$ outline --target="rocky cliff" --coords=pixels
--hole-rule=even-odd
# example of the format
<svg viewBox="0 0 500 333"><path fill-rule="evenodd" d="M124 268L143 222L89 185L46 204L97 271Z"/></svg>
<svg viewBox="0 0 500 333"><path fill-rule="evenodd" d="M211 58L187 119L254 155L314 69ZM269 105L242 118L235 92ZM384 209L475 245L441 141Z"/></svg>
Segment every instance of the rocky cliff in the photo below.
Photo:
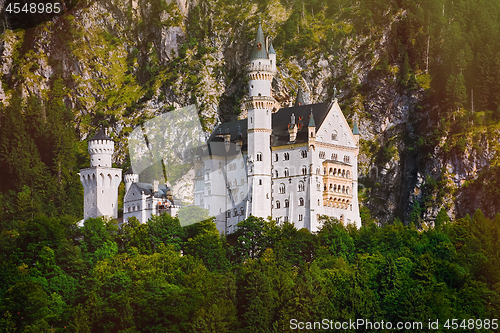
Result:
<svg viewBox="0 0 500 333"><path fill-rule="evenodd" d="M491 187L498 183L499 143L500 131L498 121L486 121L485 115L464 112L467 103L458 106L456 116L443 112L434 87L444 81L430 74L434 68L447 64L438 51L446 42L446 28L426 34L411 25L413 12L390 1L382 8L374 9L370 25L360 25L366 10L359 2L341 1L335 5L319 3L311 6L295 1L270 0L265 2L188 0L118 1L79 1L65 13L26 30L9 30L6 23L0 39L1 102L8 104L13 94L34 95L45 101L55 79L62 76L66 89L65 103L74 111L75 127L83 141L99 124L110 127L119 148L115 157L118 165L126 161L126 138L133 128L154 116L175 108L193 103L197 105L206 128L212 128L217 118L231 120L241 116L240 100L246 93L244 67L248 60L249 47L261 13L264 28L275 40L279 71L273 84L274 96L284 105L294 98L299 84L303 86L311 102L330 100L336 94L349 121L358 123L361 135L360 180L363 203L381 223L392 222L396 217L416 223L432 223L440 209L444 208L450 216L461 216L480 208L490 215L499 210L500 206ZM398 37L407 23L415 32L415 39ZM423 51L409 58L406 51L413 46ZM459 120L467 124L461 128L454 127Z"/></svg>

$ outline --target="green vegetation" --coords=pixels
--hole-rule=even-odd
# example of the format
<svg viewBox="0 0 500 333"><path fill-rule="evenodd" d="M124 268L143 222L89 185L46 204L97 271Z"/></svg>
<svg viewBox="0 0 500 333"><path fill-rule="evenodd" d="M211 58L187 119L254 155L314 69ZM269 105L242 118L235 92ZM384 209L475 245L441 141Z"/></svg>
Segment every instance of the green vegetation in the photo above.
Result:
<svg viewBox="0 0 500 333"><path fill-rule="evenodd" d="M300 321L319 321L323 318L339 321L361 318L377 321L426 321L439 319L442 324L449 318L495 318L500 310L500 263L497 250L500 245L500 213L494 220L488 219L478 210L473 216L451 221L443 210L439 213L436 228L420 231L397 222L382 228L369 221L359 230L351 226L344 226L336 220L324 218L320 231L315 235L304 229L298 230L290 223L279 224L252 217L240 223L237 231L226 238L219 235L211 219L182 228L177 219L167 215L158 216L144 224L132 219L118 228L115 221L88 218L83 227L77 227L71 219L39 215L35 217L24 215L20 206L14 221L0 224L0 330L7 332L61 332L67 329L77 332L214 332L250 332L289 331L290 319L294 318Z"/></svg>

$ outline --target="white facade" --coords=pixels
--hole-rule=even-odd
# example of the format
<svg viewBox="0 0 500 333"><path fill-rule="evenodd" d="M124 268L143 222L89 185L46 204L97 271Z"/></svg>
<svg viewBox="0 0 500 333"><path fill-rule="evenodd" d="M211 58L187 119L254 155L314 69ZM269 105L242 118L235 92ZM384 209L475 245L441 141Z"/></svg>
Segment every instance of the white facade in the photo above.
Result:
<svg viewBox="0 0 500 333"><path fill-rule="evenodd" d="M84 220L104 216L114 218L118 218L118 188L121 182L122 170L117 168L112 168L111 160L114 152L114 143L101 129L88 143L88 149L92 167L80 170L80 179L84 189Z"/></svg>
<svg viewBox="0 0 500 333"><path fill-rule="evenodd" d="M268 45L259 26L247 73L249 80L249 95L243 102L248 112L248 119L220 124L205 147L198 152L198 159L195 169L195 205L208 209L210 215L215 216L219 232L226 233L234 231L237 223L251 215L265 218L270 217L279 222L292 221L297 228L306 228L312 231L318 230L319 216L326 215L337 218L343 222L361 226L357 193L357 164L359 133L353 134L337 102L302 105L302 95L294 107L277 109L277 103L271 95L271 83L276 70L276 58L272 44Z"/></svg>
<svg viewBox="0 0 500 333"><path fill-rule="evenodd" d="M141 223L145 223L154 215L159 215L165 212L173 216L177 214L179 207L173 204L173 200L167 198L168 188L164 185L159 185L158 182L153 182L153 184L134 182L130 184L129 188L124 197L123 216L123 221L126 222L133 216Z"/></svg>

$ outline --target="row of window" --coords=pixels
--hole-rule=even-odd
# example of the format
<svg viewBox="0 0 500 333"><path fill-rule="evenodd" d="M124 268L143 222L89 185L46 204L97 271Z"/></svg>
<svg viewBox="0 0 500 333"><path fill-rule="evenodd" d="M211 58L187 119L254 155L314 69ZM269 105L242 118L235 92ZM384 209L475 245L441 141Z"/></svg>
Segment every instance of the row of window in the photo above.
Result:
<svg viewBox="0 0 500 333"><path fill-rule="evenodd" d="M236 208L234 208L233 211L233 217L238 216L238 209ZM240 209L240 213L239 215L244 216L245 214L244 208L242 206ZM226 213L226 217L229 218L231 217L231 210L227 210Z"/></svg>
<svg viewBox="0 0 500 333"><path fill-rule="evenodd" d="M324 151L320 151L319 154L319 158L324 159L326 158L326 153ZM330 159L336 161L338 160L338 154L334 153L332 153ZM343 159L343 160L345 163L349 163L350 161L350 157L347 155L345 155Z"/></svg>
<svg viewBox="0 0 500 333"><path fill-rule="evenodd" d="M279 200L278 199L275 203L275 207L276 209L280 209L281 208L281 204ZM299 198L298 204L300 205L298 206L304 206L304 200L303 198ZM290 200L286 199L284 201L284 208L288 208L289 206L289 201Z"/></svg>
<svg viewBox="0 0 500 333"><path fill-rule="evenodd" d="M328 190L332 192L340 193L349 194L350 190L350 187L348 186L342 186L334 184L330 184ZM324 187L324 191L327 191L327 185L325 182Z"/></svg>
<svg viewBox="0 0 500 333"><path fill-rule="evenodd" d="M352 212L352 205L349 200L342 199L338 198L340 199L330 197L329 199L324 200L324 201L323 205L328 207L346 209L350 209Z"/></svg>
<svg viewBox="0 0 500 333"><path fill-rule="evenodd" d="M350 172L349 170L333 168L329 168L328 173L328 175L345 178L350 178ZM324 169L324 175L327 175L327 170L325 166Z"/></svg>
<svg viewBox="0 0 500 333"><path fill-rule="evenodd" d="M279 223L280 223L282 219L282 217L284 222L288 222L289 221L289 217L287 216L279 216L281 217L276 217L276 222ZM304 215L300 214L298 216L298 221L303 221L303 216Z"/></svg>
<svg viewBox="0 0 500 333"><path fill-rule="evenodd" d="M288 168L286 168L285 167L283 176L286 177L290 177L290 172ZM307 168L306 166L302 166L301 169L301 174L303 175L307 175ZM280 177L280 175L279 170L274 170L274 177L276 178Z"/></svg>

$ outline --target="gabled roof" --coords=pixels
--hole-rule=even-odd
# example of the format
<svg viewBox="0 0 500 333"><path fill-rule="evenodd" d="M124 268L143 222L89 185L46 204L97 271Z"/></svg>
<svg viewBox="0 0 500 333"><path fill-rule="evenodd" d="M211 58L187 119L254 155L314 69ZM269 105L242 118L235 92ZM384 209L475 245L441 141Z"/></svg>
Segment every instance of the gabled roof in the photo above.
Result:
<svg viewBox="0 0 500 333"><path fill-rule="evenodd" d="M272 128L273 130L271 140L271 146L279 146L288 144L290 136L288 130L288 124L290 124L292 112L295 116L295 123L297 124L298 128L296 139L293 143L303 143L308 141L308 124L310 123L309 118L311 114L314 118L314 125L317 131L326 117L330 108L330 103L318 103L316 104L304 105L285 108L282 108L272 115Z"/></svg>
<svg viewBox="0 0 500 333"><path fill-rule="evenodd" d="M236 140L242 140L242 144L241 151L247 150L247 137L248 139L247 130L247 119L242 119L235 121L224 123L219 124L210 137L208 141L209 144L207 153L211 155L224 156L232 156L236 155L241 152L236 149ZM230 148L227 152L224 143L224 135L229 133L230 137L230 141L231 143Z"/></svg>
<svg viewBox="0 0 500 333"><path fill-rule="evenodd" d="M271 146L277 146L289 144L290 135L288 129L291 122L292 112L295 117L295 123L298 128L296 139L293 143L303 143L308 141L308 126L310 123L310 116L313 115L313 121L316 131L320 128L331 107L331 103L319 103L315 104L305 105L283 108L272 114L272 125ZM212 134L208 141L208 148L205 154L220 156L233 156L241 152L236 149L235 141L239 138L243 141L241 151L246 151L248 138L247 129L247 118L240 120L219 124ZM230 150L226 152L224 141L224 134L229 134L231 143Z"/></svg>
<svg viewBox="0 0 500 333"><path fill-rule="evenodd" d="M132 184L128 192L125 194L124 201L125 202L131 201L140 199L138 198L129 199L129 194L134 190L138 191L139 196L142 192L147 196L153 195L158 198L167 199L167 192L171 189L164 184L159 184L157 194L153 193L153 185L150 183L137 182ZM182 203L177 199L173 197L173 205L179 205Z"/></svg>
<svg viewBox="0 0 500 333"><path fill-rule="evenodd" d="M107 136L102 128L88 141L99 140L113 140L108 136Z"/></svg>

